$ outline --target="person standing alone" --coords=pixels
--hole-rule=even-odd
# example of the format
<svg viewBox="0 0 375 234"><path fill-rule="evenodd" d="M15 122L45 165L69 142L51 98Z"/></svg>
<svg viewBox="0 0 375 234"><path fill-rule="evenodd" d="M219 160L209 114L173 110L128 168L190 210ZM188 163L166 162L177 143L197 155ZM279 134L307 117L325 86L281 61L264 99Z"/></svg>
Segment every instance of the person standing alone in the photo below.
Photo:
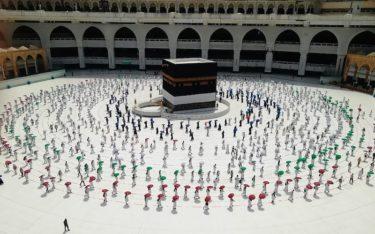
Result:
<svg viewBox="0 0 375 234"><path fill-rule="evenodd" d="M65 231L70 231L67 219L65 218L63 222L64 226L64 231L67 232Z"/></svg>

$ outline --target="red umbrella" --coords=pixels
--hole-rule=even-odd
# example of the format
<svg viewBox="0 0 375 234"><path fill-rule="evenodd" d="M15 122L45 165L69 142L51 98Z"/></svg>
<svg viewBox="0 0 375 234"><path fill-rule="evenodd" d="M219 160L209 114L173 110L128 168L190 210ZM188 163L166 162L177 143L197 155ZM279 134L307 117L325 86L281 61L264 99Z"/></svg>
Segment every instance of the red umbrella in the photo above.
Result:
<svg viewBox="0 0 375 234"><path fill-rule="evenodd" d="M50 166L46 166L45 168L47 171L50 170Z"/></svg>
<svg viewBox="0 0 375 234"><path fill-rule="evenodd" d="M211 203L211 196L206 196L205 198L205 202L209 203L210 201Z"/></svg>
<svg viewBox="0 0 375 234"><path fill-rule="evenodd" d="M119 181L114 181L113 184L115 186L117 186L118 182Z"/></svg>
<svg viewBox="0 0 375 234"><path fill-rule="evenodd" d="M264 186L265 185L269 184L269 181L263 181Z"/></svg>
<svg viewBox="0 0 375 234"><path fill-rule="evenodd" d="M221 190L222 190L226 187L223 185L222 185L218 188Z"/></svg>
<svg viewBox="0 0 375 234"><path fill-rule="evenodd" d="M174 202L178 200L179 198L179 196L178 195L174 195L172 198L173 203Z"/></svg>
<svg viewBox="0 0 375 234"><path fill-rule="evenodd" d="M314 188L309 184L305 186L307 187L306 188L310 190L310 189Z"/></svg>
<svg viewBox="0 0 375 234"><path fill-rule="evenodd" d="M332 167L333 169L337 169L338 167L338 165L333 165Z"/></svg>
<svg viewBox="0 0 375 234"><path fill-rule="evenodd" d="M214 187L210 185L211 186L207 186L207 190L210 190Z"/></svg>
<svg viewBox="0 0 375 234"><path fill-rule="evenodd" d="M124 195L125 193L125 197L126 196L130 195L132 193L129 191L125 191Z"/></svg>
<svg viewBox="0 0 375 234"><path fill-rule="evenodd" d="M162 188L163 190L168 187L167 184L162 184Z"/></svg>
<svg viewBox="0 0 375 234"><path fill-rule="evenodd" d="M49 184L48 180L47 182L46 180L44 183L43 181L43 186L47 187Z"/></svg>
<svg viewBox="0 0 375 234"><path fill-rule="evenodd" d="M252 201L255 200L256 196L254 194L250 194L248 197L248 199Z"/></svg>
<svg viewBox="0 0 375 234"><path fill-rule="evenodd" d="M86 189L90 188L90 185L86 185L85 187Z"/></svg>
<svg viewBox="0 0 375 234"><path fill-rule="evenodd" d="M197 186L196 185L195 190L201 190L203 188L201 186Z"/></svg>
<svg viewBox="0 0 375 234"><path fill-rule="evenodd" d="M55 180L55 177L50 177L51 182L52 181Z"/></svg>
<svg viewBox="0 0 375 234"><path fill-rule="evenodd" d="M27 162L28 163L32 162L32 159L28 159Z"/></svg>
<svg viewBox="0 0 375 234"><path fill-rule="evenodd" d="M248 184L244 184L245 189L246 188L250 187L250 185Z"/></svg>
<svg viewBox="0 0 375 234"><path fill-rule="evenodd" d="M332 185L333 183L333 181L329 180L328 179L327 184Z"/></svg>
<svg viewBox="0 0 375 234"><path fill-rule="evenodd" d="M158 199L161 199L165 196L163 194L159 194L157 195Z"/></svg>
<svg viewBox="0 0 375 234"><path fill-rule="evenodd" d="M282 181L281 180L277 180L276 183L277 185L281 185L282 183Z"/></svg>
<svg viewBox="0 0 375 234"><path fill-rule="evenodd" d="M148 199L149 198L151 197L151 194L149 193L147 193L143 196Z"/></svg>
<svg viewBox="0 0 375 234"><path fill-rule="evenodd" d="M147 184L147 189L149 189L150 190L153 186L153 184L149 184L148 186Z"/></svg>
<svg viewBox="0 0 375 234"><path fill-rule="evenodd" d="M7 166L9 165L13 163L9 160L6 160L5 163L6 167Z"/></svg>
<svg viewBox="0 0 375 234"><path fill-rule="evenodd" d="M320 186L320 182L314 182L314 186Z"/></svg>
<svg viewBox="0 0 375 234"><path fill-rule="evenodd" d="M89 182L93 182L96 178L94 176L90 176L89 178Z"/></svg>
<svg viewBox="0 0 375 234"><path fill-rule="evenodd" d="M106 193L110 190L106 189L102 189L103 194L104 193Z"/></svg>
<svg viewBox="0 0 375 234"><path fill-rule="evenodd" d="M234 193L230 193L229 195L228 193L228 198L232 199L234 197Z"/></svg>
<svg viewBox="0 0 375 234"><path fill-rule="evenodd" d="M190 185L186 185L184 186L185 190L190 189L192 187Z"/></svg>
<svg viewBox="0 0 375 234"><path fill-rule="evenodd" d="M175 185L174 183L174 188L177 189L180 187L180 184L176 183Z"/></svg>
<svg viewBox="0 0 375 234"><path fill-rule="evenodd" d="M294 181L293 180L289 178L285 181L290 182Z"/></svg>
<svg viewBox="0 0 375 234"><path fill-rule="evenodd" d="M67 186L67 187L71 185L71 182L67 182L66 181L65 186Z"/></svg>
<svg viewBox="0 0 375 234"><path fill-rule="evenodd" d="M319 174L324 174L325 170L323 169L319 169L318 173L319 171Z"/></svg>
<svg viewBox="0 0 375 234"><path fill-rule="evenodd" d="M265 198L267 196L263 193L259 194L259 199L261 199L261 200Z"/></svg>
<svg viewBox="0 0 375 234"><path fill-rule="evenodd" d="M301 177L297 176L293 178L296 180L298 180L303 179Z"/></svg>

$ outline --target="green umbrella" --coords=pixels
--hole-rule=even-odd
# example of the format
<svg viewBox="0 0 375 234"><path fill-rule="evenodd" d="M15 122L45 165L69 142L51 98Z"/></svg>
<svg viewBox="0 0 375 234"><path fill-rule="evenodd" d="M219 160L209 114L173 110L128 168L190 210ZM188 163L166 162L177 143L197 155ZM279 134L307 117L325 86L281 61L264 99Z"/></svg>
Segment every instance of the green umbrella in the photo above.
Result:
<svg viewBox="0 0 375 234"><path fill-rule="evenodd" d="M314 167L314 164L309 164L308 167L311 171Z"/></svg>
<svg viewBox="0 0 375 234"><path fill-rule="evenodd" d="M175 177L176 176L179 174L179 170L175 170L174 173Z"/></svg>
<svg viewBox="0 0 375 234"><path fill-rule="evenodd" d="M240 170L243 172L247 169L245 168L247 167L243 166L239 168L241 169Z"/></svg>
<svg viewBox="0 0 375 234"><path fill-rule="evenodd" d="M199 168L198 173L200 176L203 172L203 170L201 169L200 170Z"/></svg>
<svg viewBox="0 0 375 234"><path fill-rule="evenodd" d="M312 153L312 159L316 159L317 157L318 156L314 153L313 155Z"/></svg>
<svg viewBox="0 0 375 234"><path fill-rule="evenodd" d="M166 177L164 176L160 176L160 180L162 181L166 180Z"/></svg>
<svg viewBox="0 0 375 234"><path fill-rule="evenodd" d="M112 175L117 178L119 175L119 173L117 172Z"/></svg>
<svg viewBox="0 0 375 234"><path fill-rule="evenodd" d="M301 170L300 169L300 167L298 165L293 168L297 171Z"/></svg>
<svg viewBox="0 0 375 234"><path fill-rule="evenodd" d="M83 158L80 156L78 156L76 157L77 161L79 161Z"/></svg>
<svg viewBox="0 0 375 234"><path fill-rule="evenodd" d="M335 154L335 159L337 160L341 159L341 155L339 154Z"/></svg>
<svg viewBox="0 0 375 234"><path fill-rule="evenodd" d="M122 165L120 166L121 170L124 170L126 166L127 165Z"/></svg>
<svg viewBox="0 0 375 234"><path fill-rule="evenodd" d="M289 166L291 162L289 159L287 162L286 160L286 164Z"/></svg>
<svg viewBox="0 0 375 234"><path fill-rule="evenodd" d="M145 169L148 171L152 170L153 168L150 166L149 166Z"/></svg>
<svg viewBox="0 0 375 234"><path fill-rule="evenodd" d="M281 177L284 173L285 172L281 170L277 172L278 177Z"/></svg>
<svg viewBox="0 0 375 234"><path fill-rule="evenodd" d="M116 168L114 167L118 164L115 162L113 163L112 164L112 168Z"/></svg>

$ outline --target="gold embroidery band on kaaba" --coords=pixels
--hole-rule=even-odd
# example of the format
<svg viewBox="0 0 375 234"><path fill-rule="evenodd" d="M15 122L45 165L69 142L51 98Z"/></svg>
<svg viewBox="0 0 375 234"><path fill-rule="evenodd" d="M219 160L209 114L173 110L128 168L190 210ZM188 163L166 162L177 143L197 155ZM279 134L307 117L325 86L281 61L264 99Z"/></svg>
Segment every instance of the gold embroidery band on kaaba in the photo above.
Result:
<svg viewBox="0 0 375 234"><path fill-rule="evenodd" d="M162 73L163 77L166 81L171 81L169 82L167 83L171 83L170 82L176 83L194 82L198 82L207 81L216 80L217 78L216 76L200 77L192 77L176 78L172 77L169 75L163 72Z"/></svg>

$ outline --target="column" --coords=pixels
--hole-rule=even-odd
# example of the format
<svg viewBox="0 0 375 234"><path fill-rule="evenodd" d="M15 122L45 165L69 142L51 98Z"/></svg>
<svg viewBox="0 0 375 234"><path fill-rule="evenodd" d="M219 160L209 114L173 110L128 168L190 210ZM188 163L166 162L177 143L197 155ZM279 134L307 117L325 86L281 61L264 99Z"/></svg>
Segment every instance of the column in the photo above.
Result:
<svg viewBox="0 0 375 234"><path fill-rule="evenodd" d="M233 68L233 72L239 72L239 68L240 56L240 50L234 50Z"/></svg>
<svg viewBox="0 0 375 234"><path fill-rule="evenodd" d="M202 49L202 53L201 51L202 55L202 58L207 59L208 59L208 49Z"/></svg>
<svg viewBox="0 0 375 234"><path fill-rule="evenodd" d="M337 55L337 60L336 64L335 73L337 75L341 75L342 73L343 68L345 59L345 55L339 55L341 54Z"/></svg>
<svg viewBox="0 0 375 234"><path fill-rule="evenodd" d="M170 58L175 59L176 57L176 49L177 51L176 47L171 47L170 50Z"/></svg>
<svg viewBox="0 0 375 234"><path fill-rule="evenodd" d="M307 57L307 52L301 52L299 61L298 72L298 76L304 76L305 74L306 65Z"/></svg>
<svg viewBox="0 0 375 234"><path fill-rule="evenodd" d="M45 46L45 49L48 61L48 69L51 70L52 70L52 60L50 47L49 44L46 48Z"/></svg>
<svg viewBox="0 0 375 234"><path fill-rule="evenodd" d="M77 48L78 50L79 66L80 69L84 69L85 67L85 61L84 54L84 50L82 46L81 46Z"/></svg>
<svg viewBox="0 0 375 234"><path fill-rule="evenodd" d="M15 58L13 58L13 68L14 76L17 77L19 76L19 73L17 63Z"/></svg>
<svg viewBox="0 0 375 234"><path fill-rule="evenodd" d="M111 44L107 46L108 55L108 59L109 69L115 69L115 63L114 48L113 44Z"/></svg>
<svg viewBox="0 0 375 234"><path fill-rule="evenodd" d="M37 62L37 60L34 61L35 71L37 73L39 73Z"/></svg>
<svg viewBox="0 0 375 234"><path fill-rule="evenodd" d="M145 70L145 48L138 48L139 62L139 70Z"/></svg>
<svg viewBox="0 0 375 234"><path fill-rule="evenodd" d="M26 76L29 75L27 62L26 59L24 63Z"/></svg>
<svg viewBox="0 0 375 234"><path fill-rule="evenodd" d="M271 73L272 69L272 66L273 54L271 50L268 50L266 55L265 68L264 72L267 73Z"/></svg>

